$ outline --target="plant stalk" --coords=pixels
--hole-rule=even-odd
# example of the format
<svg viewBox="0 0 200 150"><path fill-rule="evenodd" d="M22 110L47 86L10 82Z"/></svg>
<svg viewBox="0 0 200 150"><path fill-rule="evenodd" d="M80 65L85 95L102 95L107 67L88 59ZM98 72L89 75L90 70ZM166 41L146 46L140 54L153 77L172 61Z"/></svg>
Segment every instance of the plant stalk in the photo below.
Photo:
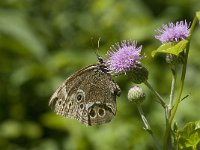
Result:
<svg viewBox="0 0 200 150"><path fill-rule="evenodd" d="M173 120L179 104L180 103L183 90L185 78L187 67L187 63L189 51L190 45L191 40L193 32L195 28L195 26L198 20L196 16L195 17L192 23L190 30L190 36L188 37L188 41L189 41L186 48L185 57L185 63L183 64L181 77L180 90L178 96L175 101L174 107L172 109L170 117L168 122L167 125L165 132L164 139L163 149L166 150L170 149L169 148L168 142L169 134L171 129L171 125Z"/></svg>
<svg viewBox="0 0 200 150"><path fill-rule="evenodd" d="M136 104L139 112L142 120L144 124L144 128L151 136L154 142L154 143L156 146L158 150L162 150L161 149L160 145L155 137L149 124L145 116L144 117L144 113L140 104Z"/></svg>
<svg viewBox="0 0 200 150"><path fill-rule="evenodd" d="M148 81L145 81L144 83L154 94L156 96L163 107L166 108L166 104L164 100L157 91L155 91Z"/></svg>

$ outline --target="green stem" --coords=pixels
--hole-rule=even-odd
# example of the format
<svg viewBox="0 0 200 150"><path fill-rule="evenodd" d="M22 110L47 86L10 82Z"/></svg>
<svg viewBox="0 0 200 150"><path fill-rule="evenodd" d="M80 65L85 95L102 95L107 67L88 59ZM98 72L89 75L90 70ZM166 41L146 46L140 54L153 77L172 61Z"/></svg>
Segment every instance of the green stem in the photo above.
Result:
<svg viewBox="0 0 200 150"><path fill-rule="evenodd" d="M171 114L170 118L165 131L164 140L163 148L164 150L168 150L168 140L171 127L172 122L174 118L176 112L179 104L181 100L181 97L183 90L185 78L187 67L187 62L189 51L190 45L192 34L194 30L196 24L198 20L196 16L195 17L192 23L190 30L190 36L188 38L188 42L189 40L187 47L186 46L185 59L185 63L183 65L181 79L180 87L180 91L178 97L177 97L173 108Z"/></svg>
<svg viewBox="0 0 200 150"><path fill-rule="evenodd" d="M144 117L144 113L140 104L136 104L139 112L142 120L143 122L145 127L144 128L151 136L154 142L154 143L156 146L158 150L162 150L161 149L160 145L155 137L149 124L145 116Z"/></svg>
<svg viewBox="0 0 200 150"><path fill-rule="evenodd" d="M172 72L172 78L171 89L170 96L169 107L169 111L171 111L173 105L174 95L175 90L176 78L176 74L177 76L176 71L176 66L173 66L173 68L171 68ZM169 115L170 117L170 114Z"/></svg>
<svg viewBox="0 0 200 150"><path fill-rule="evenodd" d="M163 98L160 96L158 92L154 90L152 86L150 85L148 81L145 81L144 83L154 94L156 96L163 107L166 108L166 104Z"/></svg>
<svg viewBox="0 0 200 150"><path fill-rule="evenodd" d="M167 127L169 119L171 115L171 111L173 106L174 95L176 82L176 67L174 64L171 68L172 74L172 81L171 85L170 98L169 103L166 108L165 110L166 116L166 127ZM169 131L168 142L169 149L172 149L173 146L172 145L171 131Z"/></svg>

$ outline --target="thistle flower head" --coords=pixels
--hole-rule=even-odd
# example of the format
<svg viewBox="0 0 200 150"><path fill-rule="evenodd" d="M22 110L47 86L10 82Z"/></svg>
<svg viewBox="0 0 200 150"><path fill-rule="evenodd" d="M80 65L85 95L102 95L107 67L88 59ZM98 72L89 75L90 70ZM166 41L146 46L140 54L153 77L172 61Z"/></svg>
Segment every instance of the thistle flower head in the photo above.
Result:
<svg viewBox="0 0 200 150"><path fill-rule="evenodd" d="M189 36L189 28L190 24L189 24L185 21L179 21L181 22L176 22L175 24L171 22L162 26L162 28L155 30L157 31L157 35L155 35L155 38L159 40L163 43L172 42L178 42L185 39Z"/></svg>
<svg viewBox="0 0 200 150"><path fill-rule="evenodd" d="M110 50L107 55L108 55L109 59L108 57L107 63L110 71L112 72L117 73L124 73L130 70L135 68L139 64L140 64L141 55L140 55L142 47L142 46L137 47L137 42L135 41L125 41L125 40L120 43L122 44L117 43L117 44L112 46L110 49Z"/></svg>

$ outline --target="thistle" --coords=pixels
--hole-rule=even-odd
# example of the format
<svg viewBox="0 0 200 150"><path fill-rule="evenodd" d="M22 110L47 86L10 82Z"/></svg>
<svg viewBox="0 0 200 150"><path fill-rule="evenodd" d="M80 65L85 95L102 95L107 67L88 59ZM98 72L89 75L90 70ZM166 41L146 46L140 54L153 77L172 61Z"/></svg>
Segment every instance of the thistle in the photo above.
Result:
<svg viewBox="0 0 200 150"><path fill-rule="evenodd" d="M117 43L116 46L112 46L107 54L109 57L107 61L108 67L111 72L117 74L127 74L130 79L131 80L135 83L139 84L147 80L148 78L148 71L142 66L140 61L142 57L141 54L141 52L142 46L137 47L137 42L135 41L122 41L121 44ZM117 45L117 49L116 47Z"/></svg>
<svg viewBox="0 0 200 150"><path fill-rule="evenodd" d="M162 26L163 27L156 30L157 34L156 36L155 34L155 38L161 41L161 43L176 42L178 42L185 39L189 37L189 29L190 23L188 23L185 21L178 21L180 22L173 23L171 22Z"/></svg>
<svg viewBox="0 0 200 150"><path fill-rule="evenodd" d="M137 47L137 42L135 41L122 41L121 44L121 46L118 42L115 46L113 45L110 49L110 50L107 55L108 55L109 59L108 59L107 63L111 72L118 74L123 73L125 73L137 67L138 64L140 64L140 59L142 58L140 53L141 53L142 46Z"/></svg>

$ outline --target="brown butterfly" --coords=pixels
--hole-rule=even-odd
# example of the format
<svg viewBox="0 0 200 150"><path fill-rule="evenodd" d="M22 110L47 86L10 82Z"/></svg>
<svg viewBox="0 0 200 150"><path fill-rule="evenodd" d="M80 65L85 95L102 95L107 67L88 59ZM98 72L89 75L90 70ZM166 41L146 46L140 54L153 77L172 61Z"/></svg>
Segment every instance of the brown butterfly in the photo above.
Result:
<svg viewBox="0 0 200 150"><path fill-rule="evenodd" d="M119 96L121 91L117 83L113 80L111 75L106 64L103 60L102 57L98 57L99 63L88 66L76 72L64 81L60 87L55 91L50 100L49 105L53 106L56 113L63 116L71 118L76 119L82 123L88 125L99 125L105 123L110 122L116 113L116 96Z"/></svg>

